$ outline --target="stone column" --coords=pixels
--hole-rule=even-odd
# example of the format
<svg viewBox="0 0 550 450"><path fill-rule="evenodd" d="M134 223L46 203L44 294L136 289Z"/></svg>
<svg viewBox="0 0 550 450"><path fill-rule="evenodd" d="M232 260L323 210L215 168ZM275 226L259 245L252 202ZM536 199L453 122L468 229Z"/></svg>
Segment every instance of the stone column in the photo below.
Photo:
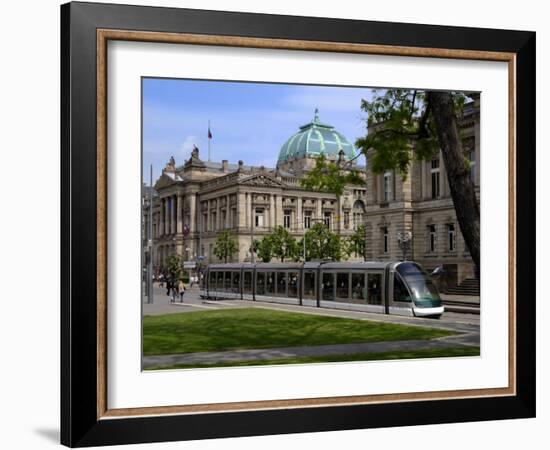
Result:
<svg viewBox="0 0 550 450"><path fill-rule="evenodd" d="M250 228L253 226L253 220L254 220L252 212L252 194L248 192L247 197L247 202L246 213L248 218L247 223L247 227Z"/></svg>
<svg viewBox="0 0 550 450"><path fill-rule="evenodd" d="M159 237L164 235L164 209L165 201L162 197L160 200L159 220L159 226L157 231Z"/></svg>
<svg viewBox="0 0 550 450"><path fill-rule="evenodd" d="M301 231L303 230L304 222L303 212L302 208L303 204L303 199L300 197L297 198L297 202L296 215L297 215L296 220L294 225L291 224L291 227L296 229L296 231Z"/></svg>
<svg viewBox="0 0 550 450"><path fill-rule="evenodd" d="M240 229L245 228L247 223L247 216L246 212L247 202L247 194L238 192L237 197L237 222L236 226Z"/></svg>
<svg viewBox="0 0 550 450"><path fill-rule="evenodd" d="M229 229L230 227L231 229L231 219L232 209L230 203L230 194L226 195L226 219L225 228Z"/></svg>
<svg viewBox="0 0 550 450"><path fill-rule="evenodd" d="M178 193L176 199L177 197L177 228L176 232L179 234L183 233L183 198L181 193Z"/></svg>
<svg viewBox="0 0 550 450"><path fill-rule="evenodd" d="M323 219L322 212L322 199L318 199L316 203L316 219ZM316 222L316 223L320 221L317 220Z"/></svg>
<svg viewBox="0 0 550 450"><path fill-rule="evenodd" d="M270 207L269 222L269 226L271 230L273 230L275 226L275 207L274 194L270 194Z"/></svg>
<svg viewBox="0 0 550 450"><path fill-rule="evenodd" d="M178 210L178 198L176 194L172 194L172 201L171 222L172 226L171 231L172 229L172 234L176 234L176 217Z"/></svg>
<svg viewBox="0 0 550 450"><path fill-rule="evenodd" d="M166 200L165 220L165 234L168 235L171 233L171 197L169 196L170 197L166 197L165 202Z"/></svg>
<svg viewBox="0 0 550 450"><path fill-rule="evenodd" d="M189 195L189 209L190 223L188 224L190 228L190 232L195 232L197 231L196 220L196 194L193 193Z"/></svg>
<svg viewBox="0 0 550 450"><path fill-rule="evenodd" d="M283 202L282 195L277 195L275 201L276 226L283 226L283 214L284 216L283 209Z"/></svg>
<svg viewBox="0 0 550 450"><path fill-rule="evenodd" d="M214 226L215 231L220 230L221 226L221 209L220 207L221 197L218 197L216 200L216 220Z"/></svg>

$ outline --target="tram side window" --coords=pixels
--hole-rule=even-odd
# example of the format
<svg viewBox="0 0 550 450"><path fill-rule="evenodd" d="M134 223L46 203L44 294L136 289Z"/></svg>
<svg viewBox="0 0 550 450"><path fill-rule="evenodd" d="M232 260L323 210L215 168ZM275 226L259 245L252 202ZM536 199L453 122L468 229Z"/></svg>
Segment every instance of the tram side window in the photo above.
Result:
<svg viewBox="0 0 550 450"><path fill-rule="evenodd" d="M298 272L289 272L288 275L288 297L293 298L297 298L298 294Z"/></svg>
<svg viewBox="0 0 550 450"><path fill-rule="evenodd" d="M269 272L267 273L266 274L266 294L274 294L275 292L275 276L274 272Z"/></svg>
<svg viewBox="0 0 550 450"><path fill-rule="evenodd" d="M237 293L241 292L240 291L240 272L236 271L232 272L232 292Z"/></svg>
<svg viewBox="0 0 550 450"><path fill-rule="evenodd" d="M211 290L215 290L216 288L216 272L212 271L210 271L209 274L209 289Z"/></svg>
<svg viewBox="0 0 550 450"><path fill-rule="evenodd" d="M315 272L309 272L305 271L304 274L303 293L303 297L309 299L316 299L316 289L315 276L316 276Z"/></svg>
<svg viewBox="0 0 550 450"><path fill-rule="evenodd" d="M223 291L223 287L224 273L223 271L220 271L216 272L216 287L217 291Z"/></svg>
<svg viewBox="0 0 550 450"><path fill-rule="evenodd" d="M375 305L382 305L382 274L369 273L367 276L367 303Z"/></svg>
<svg viewBox="0 0 550 450"><path fill-rule="evenodd" d="M286 296L286 287L287 281L286 276L286 272L277 272L276 275L276 281L277 285L276 287L278 296Z"/></svg>
<svg viewBox="0 0 550 450"><path fill-rule="evenodd" d="M405 285L401 279L398 274L394 274L394 282L393 293L394 301L406 302L410 302L411 300L409 293Z"/></svg>
<svg viewBox="0 0 550 450"><path fill-rule="evenodd" d="M265 293L265 283L266 273L262 272L257 272L256 279L256 294L260 295L264 295Z"/></svg>
<svg viewBox="0 0 550 450"><path fill-rule="evenodd" d="M339 299L349 299L349 272L340 272L336 274L336 297Z"/></svg>
<svg viewBox="0 0 550 450"><path fill-rule="evenodd" d="M334 273L323 273L322 280L322 300L334 300Z"/></svg>
<svg viewBox="0 0 550 450"><path fill-rule="evenodd" d="M252 293L252 272L250 271L246 271L244 272L243 293L248 294Z"/></svg>
<svg viewBox="0 0 550 450"><path fill-rule="evenodd" d="M228 271L226 271L225 274L225 280L224 287L224 291L229 292L231 292L231 277L232 273Z"/></svg>
<svg viewBox="0 0 550 450"><path fill-rule="evenodd" d="M364 273L352 273L352 299L357 300L365 300L365 278Z"/></svg>

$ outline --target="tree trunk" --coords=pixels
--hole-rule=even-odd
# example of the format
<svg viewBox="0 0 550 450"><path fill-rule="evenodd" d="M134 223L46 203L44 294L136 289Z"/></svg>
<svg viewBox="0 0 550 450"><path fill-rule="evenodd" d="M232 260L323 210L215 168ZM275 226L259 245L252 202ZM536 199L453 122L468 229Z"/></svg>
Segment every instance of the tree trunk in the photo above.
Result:
<svg viewBox="0 0 550 450"><path fill-rule="evenodd" d="M459 134L452 96L447 92L428 91L427 99L432 112L444 161L456 214L460 229L473 261L479 272L480 254L480 212L473 184L470 178L470 172L465 164L463 150Z"/></svg>

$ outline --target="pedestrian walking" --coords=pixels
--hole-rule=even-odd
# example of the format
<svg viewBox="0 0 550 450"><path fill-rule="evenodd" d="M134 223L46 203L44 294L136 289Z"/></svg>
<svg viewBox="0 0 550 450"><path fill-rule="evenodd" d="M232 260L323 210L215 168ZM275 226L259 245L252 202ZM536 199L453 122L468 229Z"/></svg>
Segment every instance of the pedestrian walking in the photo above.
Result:
<svg viewBox="0 0 550 450"><path fill-rule="evenodd" d="M165 287L164 286L164 274L162 273L160 273L158 279L159 277L159 288Z"/></svg>
<svg viewBox="0 0 550 450"><path fill-rule="evenodd" d="M185 291L186 290L185 285L183 281L183 279L180 279L178 286L178 293L180 297L180 302L183 303L183 299Z"/></svg>
<svg viewBox="0 0 550 450"><path fill-rule="evenodd" d="M167 290L166 295L170 297L170 303L175 303L177 291L176 293L177 287L176 282L174 278L170 275L168 275L166 279L166 286Z"/></svg>

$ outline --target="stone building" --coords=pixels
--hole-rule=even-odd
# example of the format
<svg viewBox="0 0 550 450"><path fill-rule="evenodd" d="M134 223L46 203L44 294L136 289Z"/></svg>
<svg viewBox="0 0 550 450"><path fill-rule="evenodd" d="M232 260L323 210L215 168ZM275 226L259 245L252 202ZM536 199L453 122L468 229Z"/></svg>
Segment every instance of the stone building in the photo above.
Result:
<svg viewBox="0 0 550 450"><path fill-rule="evenodd" d="M186 261L216 261L213 250L219 231L230 230L237 241L239 250L232 261L250 261L250 246L253 239L260 239L278 226L286 227L297 240L315 223L321 221L341 236L351 235L360 224L365 224L367 231L367 257L373 260L394 260L403 258L397 240L397 232L412 233L411 247L406 256L430 269L443 264L455 273L455 282L473 274L473 266L458 227L442 158L440 154L431 161L414 162L406 181L393 172L377 175L366 168L366 184L348 187L340 198L333 194L306 190L299 185L300 176L315 165L315 158L322 153L344 167L355 163L356 152L352 144L332 126L321 122L317 110L313 120L303 126L282 145L275 168L249 166L240 161L236 164L203 161L196 146L189 159L179 167L172 157L154 186L153 215L153 262L156 269L160 268L171 254L181 254ZM461 125L466 136L474 181L479 193L479 98L467 105ZM148 225L148 205L144 207L145 231Z"/></svg>

